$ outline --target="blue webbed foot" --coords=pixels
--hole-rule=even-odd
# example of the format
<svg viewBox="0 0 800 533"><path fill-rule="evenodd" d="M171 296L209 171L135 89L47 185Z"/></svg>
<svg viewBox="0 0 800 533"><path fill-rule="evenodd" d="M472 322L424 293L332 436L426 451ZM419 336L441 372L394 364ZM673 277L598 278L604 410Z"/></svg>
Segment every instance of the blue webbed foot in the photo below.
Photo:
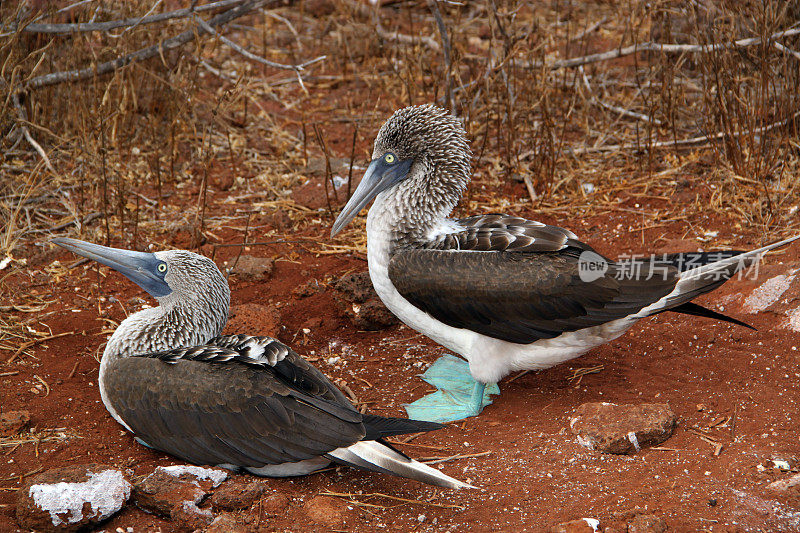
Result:
<svg viewBox="0 0 800 533"><path fill-rule="evenodd" d="M500 394L497 384L486 384L475 381L470 374L468 363L460 358L447 354L438 359L422 376L423 380L437 388L438 390L415 401L405 407L409 417L413 419L444 423L478 415L484 407L492 403L490 395Z"/></svg>

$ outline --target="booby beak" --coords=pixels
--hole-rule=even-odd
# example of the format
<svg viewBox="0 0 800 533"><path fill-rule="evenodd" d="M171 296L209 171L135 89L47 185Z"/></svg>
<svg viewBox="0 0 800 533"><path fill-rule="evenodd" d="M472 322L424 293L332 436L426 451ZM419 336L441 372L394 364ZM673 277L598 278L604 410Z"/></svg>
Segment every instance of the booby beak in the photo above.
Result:
<svg viewBox="0 0 800 533"><path fill-rule="evenodd" d="M166 264L152 253L134 251L112 248L74 239L61 237L52 239L52 242L76 254L98 262L118 271L156 298L169 295L172 290L163 278L166 272Z"/></svg>
<svg viewBox="0 0 800 533"><path fill-rule="evenodd" d="M387 189L407 176L414 159L409 159L400 161L393 157L393 163L387 163L387 155L371 161L360 183L334 223L331 232L331 238L338 233L374 198L381 192Z"/></svg>

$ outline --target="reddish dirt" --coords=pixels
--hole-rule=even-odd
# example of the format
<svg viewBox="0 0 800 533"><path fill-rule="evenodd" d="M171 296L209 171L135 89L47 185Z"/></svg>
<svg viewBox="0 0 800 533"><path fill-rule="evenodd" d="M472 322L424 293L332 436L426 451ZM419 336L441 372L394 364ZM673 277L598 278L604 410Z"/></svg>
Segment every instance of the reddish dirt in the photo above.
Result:
<svg viewBox="0 0 800 533"><path fill-rule="evenodd" d="M401 449L417 458L489 453L441 463L444 472L479 486L479 490L452 492L378 474L339 467L300 479L260 479L266 490L259 504L233 514L254 530L329 531L540 531L566 521L590 516L619 532L636 512L646 511L664 518L671 531L800 531L800 496L796 493L772 494L765 486L790 474L772 469L771 457L787 458L795 467L800 448L796 427L800 335L780 326L784 319L773 313L746 314L740 298L766 279L764 272L758 280L731 281L698 302L711 306L725 301L725 313L750 321L759 331L670 313L641 321L620 339L551 370L510 376L500 384L502 394L479 416L418 437ZM76 258L58 251L7 278L13 302L30 293L52 302L34 328L69 334L36 346L33 354L0 366L3 410L29 409L35 429L67 428L78 437L63 441L30 443L0 449L0 531L15 530L14 495L24 476L47 468L78 463L106 463L129 469L133 478L150 473L155 466L180 462L141 446L109 416L98 397L96 353L106 338L104 317L119 321L142 305L143 293L121 276L93 266L79 266L62 279L51 279L41 271L54 259L70 264ZM403 325L379 331L358 331L335 303L330 278L367 268L363 257L346 254L316 256L297 244L255 246L244 253L277 259L270 279L259 283L231 278L233 304L275 305L283 318L278 337L306 356L331 378L343 380L371 411L384 415L403 415L402 405L427 393L431 389L416 376L446 350ZM581 447L568 429L569 416L582 402L667 403L680 419L674 435L657 449L647 449L633 456L601 455ZM673 221L655 230L630 232L642 223L639 215L623 212L585 218L541 216L524 210L518 214L568 227L607 255L649 251L644 243L664 244L658 238L680 239L688 221ZM137 531L172 531L170 522L129 506L103 527L108 531L131 526ZM800 259L800 245L767 258L766 272L775 276ZM726 220L700 219L689 222L715 229L741 247L757 246L757 237L734 237ZM330 221L285 235L285 239L327 238ZM499 194L520 198L526 194L522 185L507 185ZM599 365L603 370L571 381L573 370ZM235 258L238 248L218 248L217 263ZM719 456L694 428L699 428L722 446ZM323 493L349 493L364 506ZM302 291L310 280L317 280L323 290ZM237 243L242 237L232 232L219 237ZM413 501L368 497L372 492ZM30 318L21 312L13 314L18 321ZM289 499L275 505L276 493ZM622 206L643 201L630 197ZM13 354L0 351L3 362Z"/></svg>

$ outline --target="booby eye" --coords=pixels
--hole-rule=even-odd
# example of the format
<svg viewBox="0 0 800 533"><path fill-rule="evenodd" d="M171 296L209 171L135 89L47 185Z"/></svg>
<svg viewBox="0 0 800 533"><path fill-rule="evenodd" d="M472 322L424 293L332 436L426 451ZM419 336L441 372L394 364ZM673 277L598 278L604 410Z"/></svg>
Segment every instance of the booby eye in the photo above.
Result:
<svg viewBox="0 0 800 533"><path fill-rule="evenodd" d="M388 164L392 164L394 163L396 159L395 155L391 153L387 153L384 157L384 161Z"/></svg>
<svg viewBox="0 0 800 533"><path fill-rule="evenodd" d="M159 263L156 268L157 268L158 272L163 274L164 273L167 271L167 267L166 263L162 263L164 262L160 263Z"/></svg>

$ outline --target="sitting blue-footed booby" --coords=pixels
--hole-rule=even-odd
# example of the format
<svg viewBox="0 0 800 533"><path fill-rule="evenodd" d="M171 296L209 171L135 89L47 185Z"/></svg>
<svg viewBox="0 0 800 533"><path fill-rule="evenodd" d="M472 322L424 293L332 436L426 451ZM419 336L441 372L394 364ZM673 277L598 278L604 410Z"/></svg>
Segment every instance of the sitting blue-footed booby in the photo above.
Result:
<svg viewBox="0 0 800 533"><path fill-rule="evenodd" d="M603 257L569 230L503 214L479 215L461 219L448 219L471 178L471 153L461 121L444 110L429 104L397 110L381 128L374 143L373 158L362 180L332 227L334 236L374 198L367 217L368 265L374 288L386 306L406 324L465 358L474 381L470 380L465 363L453 357L438 360L423 377L441 390L408 406L409 416L442 422L477 415L489 401L484 385L493 384L514 370L546 369L620 336L639 319L668 310L742 323L690 302L694 297L713 290L742 269L756 262L762 253L800 238L796 236L753 251L665 255L657 260L615 262Z"/></svg>
<svg viewBox="0 0 800 533"><path fill-rule="evenodd" d="M278 477L308 474L334 462L367 470L386 473L448 488L471 487L393 449L383 437L439 429L441 424L361 414L323 374L277 339L244 335L220 335L228 317L230 294L228 284L212 260L183 249L148 253L110 248L69 238L55 238L53 242L77 254L116 269L156 298L160 305L137 312L124 320L109 339L102 357L98 381L103 403L115 420L132 432L140 443L191 462L244 470L257 475Z"/></svg>

